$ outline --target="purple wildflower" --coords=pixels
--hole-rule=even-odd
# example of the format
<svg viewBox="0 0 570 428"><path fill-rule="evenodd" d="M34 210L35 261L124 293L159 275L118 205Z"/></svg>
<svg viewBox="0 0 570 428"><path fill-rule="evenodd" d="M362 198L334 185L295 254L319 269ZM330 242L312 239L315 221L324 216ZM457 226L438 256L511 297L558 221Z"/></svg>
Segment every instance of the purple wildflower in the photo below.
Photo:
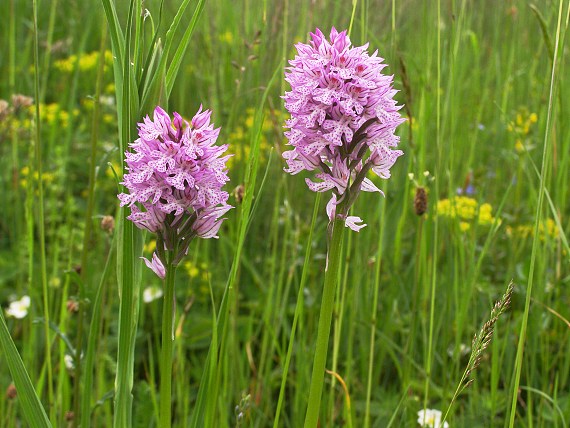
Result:
<svg viewBox="0 0 570 428"><path fill-rule="evenodd" d="M223 155L228 145L215 145L219 132L210 121L211 111L200 109L189 123L174 111L174 120L160 107L155 107L153 121L147 115L139 126L139 138L129 145L134 150L125 152L126 170L122 183L129 191L118 195L122 206L128 205L132 212L127 218L140 228L158 234L157 252L151 261L144 261L159 277L164 278L166 259L165 251L174 251L173 265L177 264L187 252L190 241L196 236L204 238L215 238L223 220L222 216L232 207L227 204L228 193L222 190L223 185L229 180L225 164L230 155Z"/></svg>
<svg viewBox="0 0 570 428"><path fill-rule="evenodd" d="M287 163L286 173L296 174L304 170L319 170L315 177L321 181L305 180L311 191L322 192L332 189L333 194L327 206L327 212L331 221L336 216L345 220L345 225L356 231L365 226L359 217L346 216L360 191L381 192L366 176L369 170L384 179L390 178L390 169L402 152L396 149L400 138L394 134L395 130L404 120L397 111L401 108L392 97L398 92L392 88L393 76L384 75L381 71L385 66L376 51L370 56L367 51L368 45L353 47L345 31L339 33L333 26L329 41L318 28L313 34L310 44L296 44L298 53L287 69L285 79L291 86L291 91L284 93L285 106L292 116L286 123L287 130L285 135L293 149L282 154Z"/></svg>

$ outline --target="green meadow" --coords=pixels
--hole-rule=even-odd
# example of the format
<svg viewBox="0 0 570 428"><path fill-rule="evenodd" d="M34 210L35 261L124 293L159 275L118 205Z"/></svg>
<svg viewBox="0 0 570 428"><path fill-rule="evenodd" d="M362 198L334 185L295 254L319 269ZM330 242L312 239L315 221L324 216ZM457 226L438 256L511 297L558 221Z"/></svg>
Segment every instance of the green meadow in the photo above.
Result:
<svg viewBox="0 0 570 428"><path fill-rule="evenodd" d="M286 174L282 153L288 148L284 125L289 116L281 97L291 87L284 79L285 67L317 27L328 37L331 27L348 30L354 46L366 44L384 58L406 121L397 128L402 152L388 179L371 178L386 194L362 193L351 210L368 224L359 233L344 228L319 420L319 427L420 427L417 413L423 409L441 410L449 427L568 427L570 421L570 103L568 30L570 1L368 0L82 0L0 1L0 179L0 427L167 427L161 419L161 342L163 334L163 283L139 258L150 258L157 245L156 236L132 226L118 202L125 150L137 137L137 124L158 105L190 120L201 106L212 110L212 122L221 129L217 144L229 144L229 211L216 239L195 239L176 272L174 298L171 418L173 427L304 427L327 258L327 194L313 193L304 182L312 173Z"/></svg>

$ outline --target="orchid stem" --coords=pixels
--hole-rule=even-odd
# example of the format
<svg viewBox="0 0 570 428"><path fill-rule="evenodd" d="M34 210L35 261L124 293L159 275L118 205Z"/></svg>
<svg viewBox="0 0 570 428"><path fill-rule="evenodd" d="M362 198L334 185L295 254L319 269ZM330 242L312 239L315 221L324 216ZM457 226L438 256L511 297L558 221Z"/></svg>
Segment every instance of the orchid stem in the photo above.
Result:
<svg viewBox="0 0 570 428"><path fill-rule="evenodd" d="M317 426L324 380L326 362L334 303L335 289L338 282L339 264L342 251L342 241L344 224L344 220L338 217L331 224L331 232L327 256L328 264L325 275L325 280L320 312L316 345L309 394L308 406L304 426L306 428L314 428Z"/></svg>
<svg viewBox="0 0 570 428"><path fill-rule="evenodd" d="M162 325L162 346L160 362L160 428L171 428L171 423L172 368L174 336L173 324L175 313L175 306L174 291L176 267L173 263L175 254L172 250L167 253L166 275L164 283L164 295Z"/></svg>

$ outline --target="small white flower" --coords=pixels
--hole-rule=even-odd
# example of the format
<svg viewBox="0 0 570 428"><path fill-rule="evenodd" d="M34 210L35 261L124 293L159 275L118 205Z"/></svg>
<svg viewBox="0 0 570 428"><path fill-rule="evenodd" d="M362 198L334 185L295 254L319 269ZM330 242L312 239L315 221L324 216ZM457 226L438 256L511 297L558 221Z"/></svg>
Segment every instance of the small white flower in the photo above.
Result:
<svg viewBox="0 0 570 428"><path fill-rule="evenodd" d="M408 173L408 177L410 181L413 181L415 177L415 176L413 172L409 172L411 173Z"/></svg>
<svg viewBox="0 0 570 428"><path fill-rule="evenodd" d="M426 409L418 411L418 418L417 422L423 427L436 428L449 428L449 424L445 421L442 427L441 424L442 412L438 410L432 409Z"/></svg>
<svg viewBox="0 0 570 428"><path fill-rule="evenodd" d="M18 319L22 319L27 316L28 312L31 302L29 296L25 295L19 300L11 302L9 307L6 311L6 315L9 317L13 317Z"/></svg>
<svg viewBox="0 0 570 428"><path fill-rule="evenodd" d="M158 287L150 286L152 287L147 287L143 292L143 300L145 303L149 303L161 297L162 297L163 293L162 289Z"/></svg>
<svg viewBox="0 0 570 428"><path fill-rule="evenodd" d="M471 347L466 345L462 342L459 347L459 356L462 357L466 356L466 355L470 354L471 350ZM453 358L455 354L455 347L452 345L448 347L447 352L449 356L449 357Z"/></svg>
<svg viewBox="0 0 570 428"><path fill-rule="evenodd" d="M69 354L65 354L64 359L64 363L66 367L69 371L73 371L75 369L74 358Z"/></svg>
<svg viewBox="0 0 570 428"><path fill-rule="evenodd" d="M430 174L429 170L427 170L423 172L424 177L428 177Z"/></svg>
<svg viewBox="0 0 570 428"><path fill-rule="evenodd" d="M112 96L107 96L103 95L99 97L99 101L102 105L109 106L113 106L115 103L115 98Z"/></svg>

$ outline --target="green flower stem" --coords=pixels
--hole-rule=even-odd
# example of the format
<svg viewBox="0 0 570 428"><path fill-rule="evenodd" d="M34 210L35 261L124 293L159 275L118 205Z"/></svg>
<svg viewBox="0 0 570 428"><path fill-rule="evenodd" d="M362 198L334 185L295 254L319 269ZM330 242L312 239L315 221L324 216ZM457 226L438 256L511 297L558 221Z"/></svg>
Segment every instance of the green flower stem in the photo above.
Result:
<svg viewBox="0 0 570 428"><path fill-rule="evenodd" d="M174 337L173 326L175 311L174 291L176 266L172 262L174 256L173 252L167 252L168 261L166 267L166 275L164 285L164 295L162 325L162 347L160 361L160 419L159 428L171 428L171 422L172 362Z"/></svg>
<svg viewBox="0 0 570 428"><path fill-rule="evenodd" d="M42 174L42 151L41 130L40 109L39 56L38 15L37 0L32 1L33 15L34 41L34 92L36 101L35 104L35 153L36 171L38 175L38 198L37 202L38 212L37 229L38 229L40 252L40 266L42 293L45 343L45 366L47 370L48 407L51 422L55 423L56 419L56 410L53 380L53 367L51 357L51 352L52 340L49 327L50 321L49 306L50 308L47 279L45 217L44 212L44 194Z"/></svg>
<svg viewBox="0 0 570 428"><path fill-rule="evenodd" d="M316 346L309 395L308 406L304 426L306 428L316 428L318 421L321 398L324 380L325 369L334 303L335 289L338 282L339 263L342 251L342 241L344 225L344 220L337 217L329 227L331 228L329 244L327 256L328 262L328 266L325 275L325 280L320 312Z"/></svg>

